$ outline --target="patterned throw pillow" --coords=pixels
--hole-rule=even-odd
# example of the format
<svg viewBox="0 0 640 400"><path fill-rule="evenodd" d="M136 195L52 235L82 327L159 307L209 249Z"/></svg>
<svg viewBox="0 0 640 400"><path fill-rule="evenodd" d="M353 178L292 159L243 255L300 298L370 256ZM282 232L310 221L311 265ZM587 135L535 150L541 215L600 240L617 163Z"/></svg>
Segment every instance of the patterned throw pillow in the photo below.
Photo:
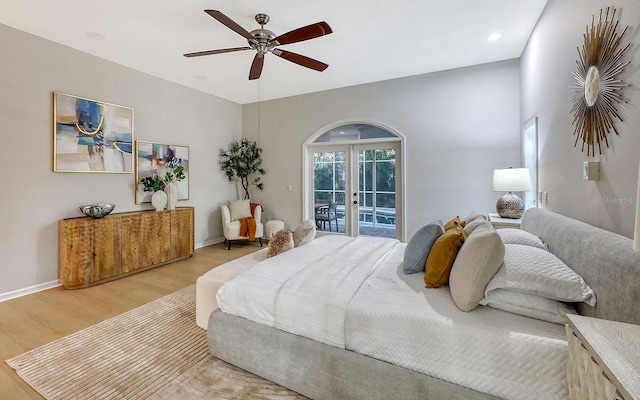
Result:
<svg viewBox="0 0 640 400"><path fill-rule="evenodd" d="M250 200L246 199L248 200L244 200L228 201L227 203L230 213L231 221L239 220L240 219L247 218L252 216L251 211L250 204Z"/></svg>
<svg viewBox="0 0 640 400"><path fill-rule="evenodd" d="M275 233L269 242L267 252L267 257L269 258L285 252L295 247L292 231L286 229L282 229Z"/></svg>

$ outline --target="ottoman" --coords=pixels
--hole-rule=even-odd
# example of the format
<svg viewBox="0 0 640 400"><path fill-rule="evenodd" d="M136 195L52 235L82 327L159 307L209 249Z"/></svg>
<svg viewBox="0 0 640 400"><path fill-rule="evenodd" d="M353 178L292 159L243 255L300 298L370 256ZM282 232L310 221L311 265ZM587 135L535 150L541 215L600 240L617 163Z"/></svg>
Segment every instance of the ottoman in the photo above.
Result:
<svg viewBox="0 0 640 400"><path fill-rule="evenodd" d="M273 235L280 230L285 228L285 225L283 221L277 220L270 220L265 223L265 230L266 240L270 240Z"/></svg>

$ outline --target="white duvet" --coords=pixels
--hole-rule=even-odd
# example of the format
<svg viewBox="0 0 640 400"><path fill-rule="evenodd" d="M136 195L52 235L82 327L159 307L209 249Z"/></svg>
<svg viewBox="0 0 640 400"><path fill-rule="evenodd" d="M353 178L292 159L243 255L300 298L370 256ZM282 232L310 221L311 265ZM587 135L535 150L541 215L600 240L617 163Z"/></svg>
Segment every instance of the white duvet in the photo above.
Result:
<svg viewBox="0 0 640 400"><path fill-rule="evenodd" d="M402 259L406 245L390 239L361 237L356 239L338 236L324 236L305 245L264 261L225 284L216 295L222 311L356 352L453 383L506 399L567 399L566 367L567 345L563 326L533 319L482 306L469 313L460 312L453 303L447 287L428 289L424 288L423 274L405 275L402 271Z"/></svg>

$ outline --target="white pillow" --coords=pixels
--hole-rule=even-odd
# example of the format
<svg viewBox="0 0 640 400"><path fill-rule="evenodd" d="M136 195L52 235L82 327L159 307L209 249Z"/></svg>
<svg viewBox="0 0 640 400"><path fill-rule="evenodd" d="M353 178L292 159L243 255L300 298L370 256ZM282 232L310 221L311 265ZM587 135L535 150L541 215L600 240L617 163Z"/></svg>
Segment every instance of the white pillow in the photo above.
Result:
<svg viewBox="0 0 640 400"><path fill-rule="evenodd" d="M508 228L503 228L498 230L498 233L502 239L505 244L518 244L531 246L539 248L545 250L549 250L539 237L532 234L526 231L520 229Z"/></svg>
<svg viewBox="0 0 640 400"><path fill-rule="evenodd" d="M480 304L512 313L559 324L566 324L568 321L566 314L576 314L575 309L567 304L559 301L553 300L538 296L501 289L495 289L490 292L487 297L483 298Z"/></svg>
<svg viewBox="0 0 640 400"><path fill-rule="evenodd" d="M479 217L469 221L467 221L464 227L465 232L467 236L471 235L474 230L480 226L484 225L489 222L484 219L484 218Z"/></svg>
<svg viewBox="0 0 640 400"><path fill-rule="evenodd" d="M584 302L595 307L596 300L594 292L582 278L553 254L545 250L530 246L517 244L505 244L504 263L486 287L485 297L490 297L491 290L503 289L540 296L549 299L570 302Z"/></svg>
<svg viewBox="0 0 640 400"><path fill-rule="evenodd" d="M487 219L485 214L477 212L478 211L473 210L464 220L466 223L467 224L478 219L484 220L486 221Z"/></svg>
<svg viewBox="0 0 640 400"><path fill-rule="evenodd" d="M450 292L456 306L463 311L470 311L477 307L483 296L488 283L500 267L504 257L504 244L489 221L485 221L467 237L459 251L453 264L449 280Z"/></svg>
<svg viewBox="0 0 640 400"><path fill-rule="evenodd" d="M245 218L252 217L250 205L250 200L246 199L248 200L244 200L228 201L227 203L230 213L231 221L233 221Z"/></svg>
<svg viewBox="0 0 640 400"><path fill-rule="evenodd" d="M315 237L316 233L316 228L314 220L310 219L307 219L300 224L293 233L293 238L295 247L305 244L312 241Z"/></svg>

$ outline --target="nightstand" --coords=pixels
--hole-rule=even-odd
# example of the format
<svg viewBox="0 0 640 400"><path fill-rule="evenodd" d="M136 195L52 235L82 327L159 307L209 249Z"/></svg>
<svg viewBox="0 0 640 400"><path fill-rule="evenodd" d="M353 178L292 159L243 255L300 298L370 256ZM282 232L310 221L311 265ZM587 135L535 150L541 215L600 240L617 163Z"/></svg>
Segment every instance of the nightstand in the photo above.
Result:
<svg viewBox="0 0 640 400"><path fill-rule="evenodd" d="M640 325L636 325L575 315L567 315L570 323L566 326L569 349L569 356L567 368L567 378L571 400L596 399L609 399L640 400L640 332Z"/></svg>
<svg viewBox="0 0 640 400"><path fill-rule="evenodd" d="M521 223L521 219L505 218L500 217L497 213L488 213L488 219L496 229L505 228L509 228L520 229Z"/></svg>

